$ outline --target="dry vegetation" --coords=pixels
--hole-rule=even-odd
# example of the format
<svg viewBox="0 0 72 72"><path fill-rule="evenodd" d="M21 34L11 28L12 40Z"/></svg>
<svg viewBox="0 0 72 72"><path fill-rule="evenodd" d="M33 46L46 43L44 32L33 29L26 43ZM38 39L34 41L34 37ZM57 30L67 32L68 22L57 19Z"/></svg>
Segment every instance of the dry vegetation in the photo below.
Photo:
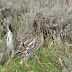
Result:
<svg viewBox="0 0 72 72"><path fill-rule="evenodd" d="M46 72L71 72L72 70L72 48L69 49L66 45L65 47L65 43L72 43L72 0L0 0L0 58L1 60L1 56L5 53L3 53L6 48L7 48L6 45L6 38L7 28L6 30L7 19L9 19L14 29L14 34L16 35L17 39L21 39L24 35L24 34L28 33L31 30L33 21L36 14L39 13L43 14L44 18L44 22L47 28L48 27L50 30L51 34L50 36L52 35L54 39L54 43L53 44L51 39L47 39L44 44L42 49L40 48L36 54L37 54L43 63L44 60L44 68L39 67L40 69L37 68L36 63L32 64L36 66L33 66L38 70L34 72L36 72L40 71L41 72L43 72L43 70ZM21 72L18 68L20 66L13 65L12 67L14 68L13 66L17 67L16 70L16 72L20 71ZM51 69L50 70L48 66L50 65L50 64L48 65L48 60L51 63L52 63ZM16 64L17 64L16 58L11 60L13 63L14 64L14 59L16 62ZM43 56L41 59L40 56L41 55L46 57L43 60ZM7 67L5 66L1 67L0 66L1 71L3 67ZM28 69L30 70L34 70L34 68L30 68L32 69ZM12 65L11 62L9 66L8 64L8 67ZM55 69L53 70L54 66L56 69L55 71ZM29 63L32 67L31 63L33 62ZM40 50L41 54L39 52ZM31 57L30 60L32 60ZM25 71L28 72L28 70ZM45 60L46 58L47 60ZM42 71L41 70L42 68Z"/></svg>

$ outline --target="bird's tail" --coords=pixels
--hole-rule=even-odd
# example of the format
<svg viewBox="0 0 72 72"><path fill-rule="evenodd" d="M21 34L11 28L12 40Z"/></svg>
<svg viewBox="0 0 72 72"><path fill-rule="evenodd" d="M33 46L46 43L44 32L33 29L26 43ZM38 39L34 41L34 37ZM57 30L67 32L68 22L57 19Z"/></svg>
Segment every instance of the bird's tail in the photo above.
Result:
<svg viewBox="0 0 72 72"><path fill-rule="evenodd" d="M13 31L13 29L10 22L8 25L7 23L7 29L11 31L12 33Z"/></svg>

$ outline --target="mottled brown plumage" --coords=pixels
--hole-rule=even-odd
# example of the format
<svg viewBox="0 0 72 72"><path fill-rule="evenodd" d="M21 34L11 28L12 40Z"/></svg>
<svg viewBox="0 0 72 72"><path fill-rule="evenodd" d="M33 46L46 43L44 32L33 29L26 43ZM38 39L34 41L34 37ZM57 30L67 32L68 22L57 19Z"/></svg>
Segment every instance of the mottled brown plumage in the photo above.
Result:
<svg viewBox="0 0 72 72"><path fill-rule="evenodd" d="M29 32L29 33L24 36L25 37L20 40L21 41L17 41L17 40L14 36L12 30L11 24L8 24L8 28L7 26L8 30L7 41L7 45L12 51L12 57L16 56L22 58L21 62L20 63L21 67L23 63L24 62L27 67L29 67L27 63L27 59L35 53L35 51L37 51L43 43L44 41L43 32L40 27L42 22L43 17L39 14L37 15L36 15L33 25L32 31Z"/></svg>

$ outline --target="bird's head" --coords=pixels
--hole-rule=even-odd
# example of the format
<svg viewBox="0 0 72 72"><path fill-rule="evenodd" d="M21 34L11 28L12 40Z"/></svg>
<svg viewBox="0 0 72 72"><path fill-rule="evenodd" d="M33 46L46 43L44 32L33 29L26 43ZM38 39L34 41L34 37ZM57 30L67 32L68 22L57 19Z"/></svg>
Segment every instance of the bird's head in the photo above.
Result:
<svg viewBox="0 0 72 72"><path fill-rule="evenodd" d="M49 33L49 29L46 25L45 23L45 19L43 15L41 13L37 13L39 14L36 14L34 21L33 27L36 32L43 34L44 39L46 39L48 37Z"/></svg>
<svg viewBox="0 0 72 72"><path fill-rule="evenodd" d="M34 19L33 28L34 33L39 34L37 33L43 32L41 30L41 26L43 22L43 20L44 18L42 14L38 13L38 15L37 13Z"/></svg>
<svg viewBox="0 0 72 72"><path fill-rule="evenodd" d="M38 19L42 20L44 18L42 14L41 13L37 13L34 19L34 20L38 20Z"/></svg>

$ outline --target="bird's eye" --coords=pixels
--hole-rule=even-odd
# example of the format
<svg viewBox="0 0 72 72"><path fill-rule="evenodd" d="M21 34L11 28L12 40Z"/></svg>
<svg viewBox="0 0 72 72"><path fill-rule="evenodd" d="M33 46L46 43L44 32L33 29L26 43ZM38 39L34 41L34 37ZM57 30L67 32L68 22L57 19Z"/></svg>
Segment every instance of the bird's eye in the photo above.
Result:
<svg viewBox="0 0 72 72"><path fill-rule="evenodd" d="M42 33L42 30L41 31Z"/></svg>
<svg viewBox="0 0 72 72"><path fill-rule="evenodd" d="M24 47L24 44L23 45Z"/></svg>

